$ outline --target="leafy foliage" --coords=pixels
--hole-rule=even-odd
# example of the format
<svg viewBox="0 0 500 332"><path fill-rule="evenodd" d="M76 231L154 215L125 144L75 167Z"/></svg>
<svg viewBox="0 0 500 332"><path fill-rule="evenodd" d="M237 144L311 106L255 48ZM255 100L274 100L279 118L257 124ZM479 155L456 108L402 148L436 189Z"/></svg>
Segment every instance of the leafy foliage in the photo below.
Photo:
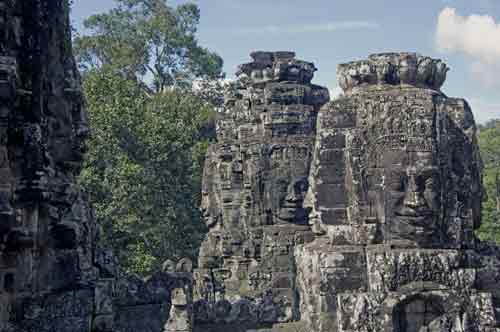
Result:
<svg viewBox="0 0 500 332"><path fill-rule="evenodd" d="M221 75L222 59L216 54L198 45L196 34L200 16L199 8L194 4L184 4L174 8L168 5L166 0L116 0L118 6L107 13L90 16L84 23L85 28L91 31L91 35L75 37L75 54L82 70L111 68L125 76L143 83L143 87L153 92L159 92L170 86L188 87L192 80L200 77L214 79Z"/></svg>
<svg viewBox="0 0 500 332"><path fill-rule="evenodd" d="M209 81L221 78L222 58L197 44L196 34L200 16L199 8L193 4L184 4L174 8L168 5L166 0L116 0L116 7L108 12L89 17L83 24L90 34L74 38L75 54L84 78L84 87L93 134L89 144L89 152L86 164L81 176L81 183L89 192L96 211L97 220L102 230L101 238L105 245L114 248L122 266L126 271L146 274L158 269L166 258L196 257L198 246L205 231L198 209L200 199L203 158L209 141L214 135L214 112L209 100L203 100L203 94L192 92L192 81Z"/></svg>
<svg viewBox="0 0 500 332"><path fill-rule="evenodd" d="M478 232L480 238L486 240L500 242L500 121L494 120L481 127L479 133L479 142L481 154L484 163L483 182L487 195L487 199L483 202L482 225Z"/></svg>
<svg viewBox="0 0 500 332"><path fill-rule="evenodd" d="M83 186L90 192L96 211L96 216L102 228L102 238L106 245L111 245L117 253L122 264L127 270L144 274L158 268L165 258L194 257L204 231L198 210L203 156L208 139L202 130L211 120L213 109L195 96L174 89L150 97L134 82L106 70L89 72L84 82L84 89L87 96L89 113L93 134L89 144L90 150L81 179Z"/></svg>

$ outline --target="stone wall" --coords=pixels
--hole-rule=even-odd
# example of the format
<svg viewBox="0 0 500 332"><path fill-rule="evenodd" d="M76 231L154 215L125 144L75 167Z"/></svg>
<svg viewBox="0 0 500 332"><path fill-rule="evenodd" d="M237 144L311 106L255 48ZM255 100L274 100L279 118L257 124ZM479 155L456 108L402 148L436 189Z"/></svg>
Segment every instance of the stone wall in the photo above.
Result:
<svg viewBox="0 0 500 332"><path fill-rule="evenodd" d="M498 296L491 280L499 280L499 256L494 253L484 253L484 246L474 237L474 231L479 227L482 195L481 173L482 165L476 140L476 128L470 107L464 99L449 98L440 91L447 69L441 61L413 54L373 54L369 59L339 66L339 82L346 95L326 105L318 113L317 134L306 203L311 209L310 219L316 235L314 242L296 247L297 281L300 289L302 317L314 331L390 331L399 332L422 331L498 331Z"/></svg>
<svg viewBox="0 0 500 332"><path fill-rule="evenodd" d="M237 81L226 90L225 110L217 121L217 142L208 149L203 179L202 212L209 231L201 248L196 271L190 261L165 262L163 270L145 279L119 272L111 252L97 247L98 234L90 205L77 184L89 131L79 77L71 52L68 2L63 0L0 0L0 261L0 332L153 332L298 331L489 332L500 331L500 249L477 241L473 232L479 227L482 195L481 163L476 140L474 119L466 100L446 97L440 90L448 68L441 61L409 53L376 54L365 60L339 65L338 76L346 95L330 103L327 89L311 83L316 67L288 52L254 52L253 61L240 67Z"/></svg>
<svg viewBox="0 0 500 332"><path fill-rule="evenodd" d="M37 331L88 331L93 303L93 281L97 275L93 263L93 252L96 236L92 213L86 197L80 192L75 179L82 165L85 139L89 131L77 72L71 52L68 15L69 9L66 1L0 1L2 32L0 36L0 216L0 260L1 300L0 320L20 323L14 330Z"/></svg>
<svg viewBox="0 0 500 332"><path fill-rule="evenodd" d="M329 103L325 89L310 84L315 69L312 64L295 59L292 52L257 52L252 54L254 62L240 66L237 82L226 92L226 111L218 121L218 142L209 148L205 165L202 211L210 230L200 251L199 268L195 273L196 297L194 308L195 331L316 331L392 331L396 332L429 331L498 331L500 262L497 248L479 242L473 233L480 226L482 165L475 136L476 128L470 108L465 100L448 97L440 91L448 69L442 61L412 53L372 54L368 59L339 65L338 79L345 95Z"/></svg>
<svg viewBox="0 0 500 332"><path fill-rule="evenodd" d="M315 68L313 64L296 59L292 52L254 52L252 56L253 62L240 66L237 82L226 91L225 105L226 111L218 121L217 142L209 148L204 170L202 213L210 230L200 250L199 267L195 274L197 297L198 301L195 305L195 326L199 326L200 331L220 331L225 330L244 331L249 328L264 327L279 323L299 320L298 296L295 285L295 268L293 253L295 245L312 240L312 233L308 221L308 212L303 206L316 131L316 118L319 108L329 100L328 89L311 84Z"/></svg>
<svg viewBox="0 0 500 332"><path fill-rule="evenodd" d="M89 131L79 77L72 54L70 33L68 0L0 0L0 256L0 332L23 332L138 332L187 331L181 324L184 312L190 312L190 308L182 304L182 293L191 303L192 277L189 262L185 260L176 268L156 274L144 280L119 273L111 252L97 248L97 232L94 218L87 196L81 192L76 179L82 167L85 144ZM175 324L168 322L169 317L177 318Z"/></svg>

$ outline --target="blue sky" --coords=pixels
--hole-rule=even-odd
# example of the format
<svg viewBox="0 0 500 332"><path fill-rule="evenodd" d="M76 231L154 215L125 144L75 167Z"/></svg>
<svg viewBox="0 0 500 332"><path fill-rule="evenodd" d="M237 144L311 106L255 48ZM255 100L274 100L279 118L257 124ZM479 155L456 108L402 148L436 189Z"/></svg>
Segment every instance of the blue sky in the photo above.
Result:
<svg viewBox="0 0 500 332"><path fill-rule="evenodd" d="M337 64L363 58L374 52L399 51L412 51L443 59L451 68L443 90L449 96L466 98L470 102L479 123L491 118L500 118L500 27L500 0L426 0L412 1L388 0L197 0L202 13L198 36L201 44L219 53L225 61L225 71L231 78L238 64L249 61L249 53L254 50L294 50L301 59L315 62L317 70L315 82L335 90L336 84L335 71ZM75 0L72 16L74 25L80 30L82 20L92 14L105 11L113 7L114 0ZM184 2L180 0L170 0L170 4L174 5Z"/></svg>

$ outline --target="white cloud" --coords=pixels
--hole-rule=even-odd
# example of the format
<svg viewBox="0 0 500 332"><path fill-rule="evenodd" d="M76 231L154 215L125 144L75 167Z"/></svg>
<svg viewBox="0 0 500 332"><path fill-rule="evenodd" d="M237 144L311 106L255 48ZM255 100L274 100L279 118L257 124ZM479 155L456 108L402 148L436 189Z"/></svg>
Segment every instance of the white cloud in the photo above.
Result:
<svg viewBox="0 0 500 332"><path fill-rule="evenodd" d="M444 51L459 52L465 53L483 62L490 63L498 62L500 57L500 24L496 23L493 17L486 15L478 15L462 16L458 14L454 8L446 7L441 12L439 16L436 37L438 48Z"/></svg>
<svg viewBox="0 0 500 332"><path fill-rule="evenodd" d="M330 22L319 24L288 25L272 25L260 27L245 28L237 30L236 32L253 34L260 33L271 33L275 34L292 33L303 33L326 32L341 31L350 30L367 29L371 30L380 28L380 26L377 22L367 21L338 21L334 22Z"/></svg>
<svg viewBox="0 0 500 332"><path fill-rule="evenodd" d="M436 41L438 49L444 52L452 52L464 54L472 58L471 73L473 77L488 87L492 87L500 85L500 42L500 23L497 23L493 17L488 15L478 15L460 16L454 8L446 7L441 12L438 18L436 34Z"/></svg>

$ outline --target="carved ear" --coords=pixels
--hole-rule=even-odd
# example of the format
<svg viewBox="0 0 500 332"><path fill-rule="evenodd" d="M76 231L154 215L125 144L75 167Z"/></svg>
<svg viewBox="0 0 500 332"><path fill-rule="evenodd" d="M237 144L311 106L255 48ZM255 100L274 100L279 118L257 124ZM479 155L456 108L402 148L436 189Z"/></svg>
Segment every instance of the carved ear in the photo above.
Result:
<svg viewBox="0 0 500 332"><path fill-rule="evenodd" d="M176 268L176 272L182 272L191 273L193 270L193 265L192 261L188 258L183 258L177 263Z"/></svg>
<svg viewBox="0 0 500 332"><path fill-rule="evenodd" d="M439 110L443 111L448 120L451 121L455 128L462 131L469 139L472 139L476 132L476 128L475 123L474 116L471 109L469 104L465 99L457 98L450 98L442 99L442 97L438 97L437 104L438 102L438 112Z"/></svg>
<svg viewBox="0 0 500 332"><path fill-rule="evenodd" d="M162 271L165 272L175 272L176 268L176 264L172 260L168 259L162 264Z"/></svg>

